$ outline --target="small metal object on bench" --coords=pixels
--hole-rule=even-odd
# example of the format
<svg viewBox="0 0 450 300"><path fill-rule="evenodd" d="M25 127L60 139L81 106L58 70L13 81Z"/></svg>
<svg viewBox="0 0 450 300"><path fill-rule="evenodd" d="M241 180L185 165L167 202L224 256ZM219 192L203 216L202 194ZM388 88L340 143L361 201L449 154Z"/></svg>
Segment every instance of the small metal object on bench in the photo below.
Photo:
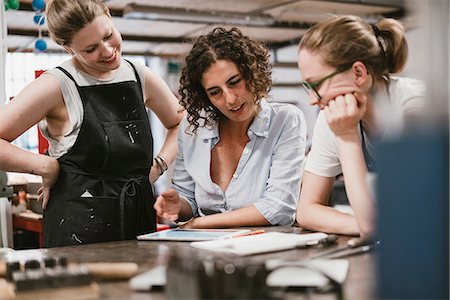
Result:
<svg viewBox="0 0 450 300"><path fill-rule="evenodd" d="M83 267L67 267L67 260L64 258L47 257L42 261L35 259L30 259L21 263L17 261L7 262L6 269L7 280L14 284L17 292L51 288L59 288L71 286L86 285L92 283L92 278L87 269Z"/></svg>
<svg viewBox="0 0 450 300"><path fill-rule="evenodd" d="M23 259L23 257L15 258L13 254L8 261L0 263L5 267L2 275L6 278L1 280L0 285L3 290L0 299L60 299L64 295L72 294L80 297L80 299L94 299L98 297L98 287L89 271L85 266L77 265L69 265L65 257L48 256L36 258L31 257L27 259Z"/></svg>
<svg viewBox="0 0 450 300"><path fill-rule="evenodd" d="M377 248L381 243L377 240L362 240L355 238L348 241L346 245L322 252L308 259L326 259L339 258L357 254L367 252Z"/></svg>

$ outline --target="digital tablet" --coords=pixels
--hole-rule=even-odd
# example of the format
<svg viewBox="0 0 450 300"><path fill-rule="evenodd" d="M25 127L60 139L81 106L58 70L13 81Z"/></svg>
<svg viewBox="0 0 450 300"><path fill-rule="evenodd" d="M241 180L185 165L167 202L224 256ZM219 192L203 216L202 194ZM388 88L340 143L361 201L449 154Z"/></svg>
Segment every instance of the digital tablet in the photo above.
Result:
<svg viewBox="0 0 450 300"><path fill-rule="evenodd" d="M222 239L240 236L251 232L251 230L245 229L185 229L178 228L174 229L170 229L142 235L137 236L137 240L156 240L189 241L201 241Z"/></svg>

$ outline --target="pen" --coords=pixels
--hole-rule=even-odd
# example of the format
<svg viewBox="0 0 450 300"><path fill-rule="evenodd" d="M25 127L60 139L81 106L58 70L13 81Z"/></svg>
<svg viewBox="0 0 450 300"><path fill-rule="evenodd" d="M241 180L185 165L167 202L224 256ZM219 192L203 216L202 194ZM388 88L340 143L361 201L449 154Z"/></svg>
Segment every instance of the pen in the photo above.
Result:
<svg viewBox="0 0 450 300"><path fill-rule="evenodd" d="M312 259L327 259L338 258L353 255L370 251L378 247L380 243L379 241L376 241L370 244L366 244L359 246L353 246L358 244L356 244L350 243L343 247L331 250L332 251L326 251L317 255L309 258Z"/></svg>
<svg viewBox="0 0 450 300"><path fill-rule="evenodd" d="M323 258L328 259L339 258L357 254L367 252L375 248L371 245L365 245L363 246L356 247L354 248L350 248L343 251L332 254L325 257Z"/></svg>
<svg viewBox="0 0 450 300"><path fill-rule="evenodd" d="M261 229L259 230L255 230L245 233L233 236L232 238L248 236L260 234L265 233L265 230Z"/></svg>

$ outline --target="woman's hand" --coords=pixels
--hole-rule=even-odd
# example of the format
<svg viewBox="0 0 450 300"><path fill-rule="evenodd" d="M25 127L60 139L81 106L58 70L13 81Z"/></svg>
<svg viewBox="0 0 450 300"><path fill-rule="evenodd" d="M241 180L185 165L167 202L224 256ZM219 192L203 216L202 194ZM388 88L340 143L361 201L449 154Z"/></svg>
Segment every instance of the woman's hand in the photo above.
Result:
<svg viewBox="0 0 450 300"><path fill-rule="evenodd" d="M179 215L181 210L181 200L177 191L173 189L169 189L168 191L162 193L157 198L154 205L155 210L158 215L164 218L170 219L174 221L179 219Z"/></svg>
<svg viewBox="0 0 450 300"><path fill-rule="evenodd" d="M357 126L365 114L367 106L367 96L354 92L338 96L333 100L329 101L324 110L325 115L330 128L337 137L343 137L350 135L357 134Z"/></svg>
<svg viewBox="0 0 450 300"><path fill-rule="evenodd" d="M38 191L38 201L42 201L42 208L45 209L47 205L50 195L50 190L55 183L59 175L60 169L58 160L52 157L48 157L47 162L44 168L44 174L42 174L42 187Z"/></svg>

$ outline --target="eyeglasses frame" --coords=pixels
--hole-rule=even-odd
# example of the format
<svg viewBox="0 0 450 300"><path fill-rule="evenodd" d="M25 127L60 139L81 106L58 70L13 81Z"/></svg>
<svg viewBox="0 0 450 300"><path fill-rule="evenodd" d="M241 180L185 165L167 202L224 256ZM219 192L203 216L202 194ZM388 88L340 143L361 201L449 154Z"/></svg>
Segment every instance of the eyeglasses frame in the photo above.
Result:
<svg viewBox="0 0 450 300"><path fill-rule="evenodd" d="M337 70L326 76L316 81L310 83L306 81L302 81L301 84L305 91L309 93L311 91L313 91L316 95L318 100L321 100L322 98L319 93L318 94L317 88L321 85L327 80L338 74L342 73L346 71L351 68L351 65L346 65L346 66L338 68Z"/></svg>

